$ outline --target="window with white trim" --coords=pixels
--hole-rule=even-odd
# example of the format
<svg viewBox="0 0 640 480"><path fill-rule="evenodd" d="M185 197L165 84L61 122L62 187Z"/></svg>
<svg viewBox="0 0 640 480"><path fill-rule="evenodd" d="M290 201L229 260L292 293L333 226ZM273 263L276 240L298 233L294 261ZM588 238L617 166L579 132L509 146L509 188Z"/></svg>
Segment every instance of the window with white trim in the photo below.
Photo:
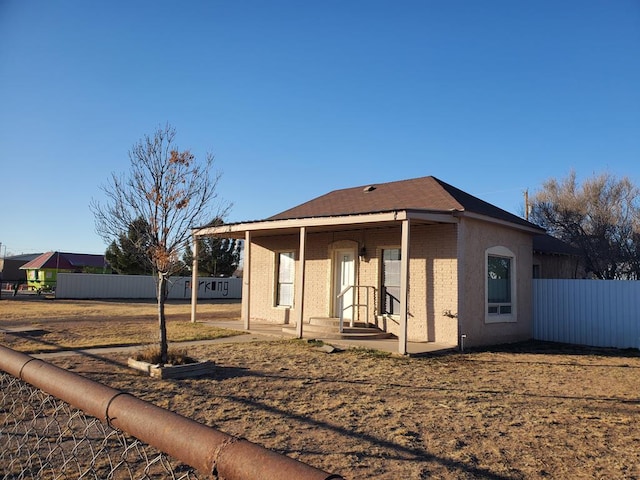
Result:
<svg viewBox="0 0 640 480"><path fill-rule="evenodd" d="M401 250L398 248L382 249L382 267L381 290L382 294L381 299L381 313L387 315L395 315L399 314L400 308L400 296Z"/></svg>
<svg viewBox="0 0 640 480"><path fill-rule="evenodd" d="M295 259L293 251L277 252L277 265L276 306L293 307L294 287Z"/></svg>
<svg viewBox="0 0 640 480"><path fill-rule="evenodd" d="M486 296L485 323L504 322L516 322L516 259L514 254L508 248L499 246L487 249L486 254Z"/></svg>

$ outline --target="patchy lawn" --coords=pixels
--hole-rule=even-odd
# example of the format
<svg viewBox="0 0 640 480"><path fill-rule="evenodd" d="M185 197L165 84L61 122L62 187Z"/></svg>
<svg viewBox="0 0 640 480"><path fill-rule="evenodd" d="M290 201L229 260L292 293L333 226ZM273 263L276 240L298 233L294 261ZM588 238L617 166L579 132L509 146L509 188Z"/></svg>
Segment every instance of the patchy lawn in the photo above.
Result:
<svg viewBox="0 0 640 480"><path fill-rule="evenodd" d="M58 359L56 363L226 432L244 438L346 478L412 479L429 478L455 479L618 478L640 478L640 358L567 353L483 352L414 359L378 355L356 350L327 354L302 341L287 340L242 344L226 344L197 348L189 353L218 362L217 374L209 378L172 381L153 381L112 363L73 357ZM110 358L124 364L125 356Z"/></svg>
<svg viewBox="0 0 640 480"><path fill-rule="evenodd" d="M92 301L50 300L36 298L27 300L0 300L0 343L13 349L27 353L47 352L80 348L153 344L158 342L157 304L152 301ZM237 335L237 331L222 329L202 322L190 323L190 304L182 301L166 304L167 331L170 342L211 339ZM198 305L198 318L209 320L239 318L240 306L239 301L229 302L203 302Z"/></svg>

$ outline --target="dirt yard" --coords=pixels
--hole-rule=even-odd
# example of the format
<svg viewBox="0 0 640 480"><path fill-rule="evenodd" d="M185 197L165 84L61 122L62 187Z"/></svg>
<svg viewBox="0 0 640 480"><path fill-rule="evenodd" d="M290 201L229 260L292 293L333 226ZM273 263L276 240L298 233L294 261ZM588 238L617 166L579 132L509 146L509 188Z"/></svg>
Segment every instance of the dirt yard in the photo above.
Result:
<svg viewBox="0 0 640 480"><path fill-rule="evenodd" d="M75 356L57 357L52 362L202 422L349 479L507 479L572 478L640 479L640 356L637 351L608 351L533 343L506 348L422 358L407 358L381 354L370 350L350 350L329 354L321 352L313 343L294 340L275 340L262 342L200 346L191 351L194 356L214 360L219 367L212 377L186 380L152 380L126 368L126 355L107 355L104 359ZM0 301L0 328L8 311L7 301ZM119 317L110 315L110 325L117 329ZM80 313L74 321L85 321Z"/></svg>

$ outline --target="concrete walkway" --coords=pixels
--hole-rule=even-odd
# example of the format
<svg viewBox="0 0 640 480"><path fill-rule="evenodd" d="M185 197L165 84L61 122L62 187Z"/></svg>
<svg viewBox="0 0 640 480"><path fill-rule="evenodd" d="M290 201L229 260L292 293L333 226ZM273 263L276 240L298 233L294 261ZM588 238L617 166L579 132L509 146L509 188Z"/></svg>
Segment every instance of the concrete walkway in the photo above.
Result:
<svg viewBox="0 0 640 480"><path fill-rule="evenodd" d="M238 335L208 340L201 340L181 342L169 342L170 346L186 347L193 346L252 342L294 338L282 332L282 325L256 322L252 322L248 331L244 331L244 325L240 320L218 321L204 321L200 322L215 327L240 331ZM356 348L363 348L398 354L398 339L350 340L317 338L325 343L341 349ZM138 344L133 346L111 347L104 347L70 350L33 354L33 357L43 359L77 354L94 355L109 353L124 353L139 349ZM433 354L456 350L457 346L433 342L408 342L408 356L417 356Z"/></svg>
<svg viewBox="0 0 640 480"><path fill-rule="evenodd" d="M346 339L327 339L320 336L315 339L321 340L325 343L341 348L363 348L377 350L397 354L399 350L399 343L397 338L387 339L374 339L370 340L356 339L344 340ZM416 356L456 350L458 345L433 342L408 342L407 347L409 356ZM292 338L291 336L282 332L283 325L277 324L273 324L251 321L249 332L252 335L258 335L275 338ZM210 325L228 329L244 331L244 326L242 321L205 322Z"/></svg>

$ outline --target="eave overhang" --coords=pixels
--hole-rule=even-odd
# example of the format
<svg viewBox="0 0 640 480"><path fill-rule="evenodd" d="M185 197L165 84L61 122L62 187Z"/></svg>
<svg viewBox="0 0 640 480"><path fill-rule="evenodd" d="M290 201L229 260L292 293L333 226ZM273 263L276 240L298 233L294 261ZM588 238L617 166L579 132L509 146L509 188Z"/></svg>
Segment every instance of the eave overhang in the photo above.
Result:
<svg viewBox="0 0 640 480"><path fill-rule="evenodd" d="M519 230L534 234L539 234L547 232L543 228L535 226L534 224L527 225L519 224L496 218L484 215L466 211L459 215L465 217L475 219L486 222L492 223Z"/></svg>
<svg viewBox="0 0 640 480"><path fill-rule="evenodd" d="M399 210L397 211L381 212L338 216L314 217L234 223L211 227L201 227L192 229L192 234L197 237L204 236L221 236L229 238L243 238L246 232L251 232L253 236L284 234L294 233L304 226L309 231L328 231L337 229L344 230L368 228L373 228L400 222L408 219L423 224L458 223L458 218L453 214L458 212L436 212L408 210Z"/></svg>
<svg viewBox="0 0 640 480"><path fill-rule="evenodd" d="M247 231L254 236L269 236L283 234L293 234L303 227L309 232L316 232L342 230L353 230L365 228L378 228L409 220L416 224L446 224L459 223L461 218L470 218L534 234L539 234L545 231L538 227L519 224L472 212L457 210L445 211L408 210L403 210L334 216L313 217L243 222L227 224L218 226L192 228L192 234L197 237L208 236L242 239Z"/></svg>

